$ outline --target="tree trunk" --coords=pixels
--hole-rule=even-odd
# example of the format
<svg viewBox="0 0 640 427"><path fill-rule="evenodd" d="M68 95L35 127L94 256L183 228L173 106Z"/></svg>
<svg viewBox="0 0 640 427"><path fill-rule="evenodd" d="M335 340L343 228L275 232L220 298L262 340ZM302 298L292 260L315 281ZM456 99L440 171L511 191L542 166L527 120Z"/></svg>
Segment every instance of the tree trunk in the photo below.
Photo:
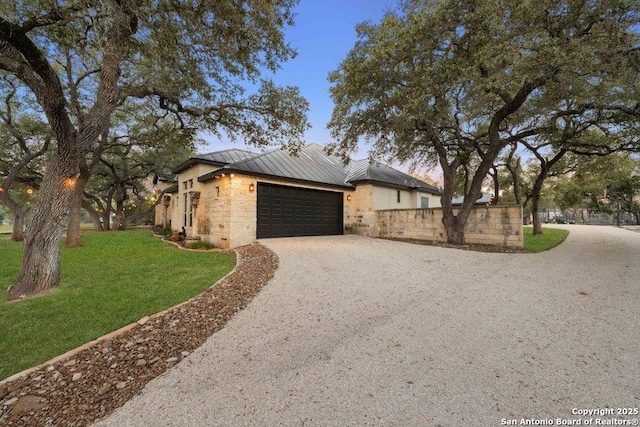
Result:
<svg viewBox="0 0 640 427"><path fill-rule="evenodd" d="M101 219L101 217L89 203L83 199L82 203L82 207L86 210L90 217L94 225L94 230L100 232L105 231Z"/></svg>
<svg viewBox="0 0 640 427"><path fill-rule="evenodd" d="M57 158L54 158L48 166L30 216L27 221L24 243L22 267L17 281L7 292L7 299L12 300L32 295L49 290L58 286L59 282L60 263L59 256L61 239L69 219L70 205L70 200L73 194L73 180L59 167Z"/></svg>
<svg viewBox="0 0 640 427"><path fill-rule="evenodd" d="M465 239L464 230L470 209L464 209L464 206L458 209L457 215L453 212L452 200L454 192L454 182L453 177L457 167L455 160L452 164L446 164L442 160L440 165L443 165L444 186L441 201L443 215L442 222L447 233L447 243L460 245L465 244ZM465 193L465 200L470 196ZM479 197L476 195L473 202ZM478 188L477 193L481 192Z"/></svg>
<svg viewBox="0 0 640 427"><path fill-rule="evenodd" d="M496 205L500 203L500 188L499 175L497 167L495 165L491 168L492 172L490 174L492 178L494 186L494 195L493 204L497 204Z"/></svg>
<svg viewBox="0 0 640 427"><path fill-rule="evenodd" d="M522 199L520 187L520 180L518 170L520 161L518 157L515 167L511 162L511 158L507 161L506 165L512 177L514 195L516 203L518 205L522 204Z"/></svg>
<svg viewBox="0 0 640 427"><path fill-rule="evenodd" d="M113 229L116 230L123 230L125 226L124 223L124 219L125 215L124 210L124 201L122 200L116 200L115 223Z"/></svg>
<svg viewBox="0 0 640 427"><path fill-rule="evenodd" d="M19 242L23 241L24 237L24 232L25 218L24 211L21 206L17 203L10 197L6 191L0 191L0 199L2 200L12 213L13 219L12 236L11 234L10 240L14 241Z"/></svg>
<svg viewBox="0 0 640 427"><path fill-rule="evenodd" d="M447 239L448 243L454 244L461 245L465 244L464 228L465 224L460 223L457 216L443 216L442 222L447 232Z"/></svg>
<svg viewBox="0 0 640 427"><path fill-rule="evenodd" d="M19 212L13 212L13 221L12 234L10 240L17 242L22 242L24 239L24 229L25 221L24 214L20 208Z"/></svg>
<svg viewBox="0 0 640 427"><path fill-rule="evenodd" d="M82 246L81 237L81 201L77 200L78 195L74 193L71 199L70 213L70 217L67 229L66 247L73 248Z"/></svg>
<svg viewBox="0 0 640 427"><path fill-rule="evenodd" d="M71 200L70 216L69 223L67 227L67 234L66 247L71 248L82 246L81 235L81 213L84 190L88 181L88 177L81 173L77 180Z"/></svg>
<svg viewBox="0 0 640 427"><path fill-rule="evenodd" d="M531 196L532 209L533 221L533 235L539 235L543 234L541 221L539 214L539 205L543 183L548 171L544 168L542 168L540 173L536 179L532 189Z"/></svg>

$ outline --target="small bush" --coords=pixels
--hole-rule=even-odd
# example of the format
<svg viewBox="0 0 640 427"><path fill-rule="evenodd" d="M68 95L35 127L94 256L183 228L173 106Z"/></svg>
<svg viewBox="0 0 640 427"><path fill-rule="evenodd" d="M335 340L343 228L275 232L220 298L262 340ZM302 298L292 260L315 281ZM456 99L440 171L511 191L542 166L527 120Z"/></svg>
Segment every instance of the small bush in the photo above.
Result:
<svg viewBox="0 0 640 427"><path fill-rule="evenodd" d="M191 249L206 250L215 249L216 247L215 245L208 242L200 241L195 241L197 242L193 242L186 245L187 248Z"/></svg>

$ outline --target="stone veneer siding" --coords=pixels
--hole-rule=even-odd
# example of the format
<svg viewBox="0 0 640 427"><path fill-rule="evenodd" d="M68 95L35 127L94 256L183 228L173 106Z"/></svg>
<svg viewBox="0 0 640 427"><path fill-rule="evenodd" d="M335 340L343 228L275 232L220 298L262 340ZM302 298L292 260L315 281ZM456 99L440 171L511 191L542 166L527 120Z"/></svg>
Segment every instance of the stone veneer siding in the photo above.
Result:
<svg viewBox="0 0 640 427"><path fill-rule="evenodd" d="M523 237L522 206L491 206L489 207L476 207L472 211L465 227L465 241L470 244L485 244L498 246L523 247ZM442 221L442 208L432 209L400 209L375 211L377 234L370 234L375 237L407 238L446 242L447 234Z"/></svg>
<svg viewBox="0 0 640 427"><path fill-rule="evenodd" d="M194 234L203 240L222 248L232 248L249 244L256 240L257 214L257 200L258 182L275 184L294 187L333 191L343 193L344 212L346 216L348 202L345 196L354 192L324 187L295 183L284 180L251 177L239 174L228 174L223 177L200 183L201 196L197 214L197 228ZM250 183L254 185L254 191L249 191Z"/></svg>
<svg viewBox="0 0 640 427"><path fill-rule="evenodd" d="M346 192L347 195L351 195L350 202L345 195L344 210L344 224L346 233L372 236L377 234L377 215L373 207L374 190L372 184L361 184L356 187L355 191Z"/></svg>

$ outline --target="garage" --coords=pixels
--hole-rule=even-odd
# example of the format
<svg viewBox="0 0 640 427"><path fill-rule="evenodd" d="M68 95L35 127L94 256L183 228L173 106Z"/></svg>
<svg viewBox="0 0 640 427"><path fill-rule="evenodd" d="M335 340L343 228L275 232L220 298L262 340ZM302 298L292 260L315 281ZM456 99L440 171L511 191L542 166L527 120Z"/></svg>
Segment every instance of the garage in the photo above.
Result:
<svg viewBox="0 0 640 427"><path fill-rule="evenodd" d="M263 183L258 183L257 190L257 238L327 235L338 235L343 234L343 194L339 192L333 192Z"/></svg>

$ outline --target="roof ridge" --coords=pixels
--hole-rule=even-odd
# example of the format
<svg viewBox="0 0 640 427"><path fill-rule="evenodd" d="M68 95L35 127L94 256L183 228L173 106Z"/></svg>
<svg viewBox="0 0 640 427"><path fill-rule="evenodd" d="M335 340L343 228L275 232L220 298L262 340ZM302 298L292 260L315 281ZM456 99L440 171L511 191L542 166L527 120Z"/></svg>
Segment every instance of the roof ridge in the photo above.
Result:
<svg viewBox="0 0 640 427"><path fill-rule="evenodd" d="M198 156L202 156L219 153L231 151L239 151L247 153L256 154L258 154L254 152L249 150L247 150L236 148L226 148L228 149L218 150L214 151L205 153L197 153L194 155Z"/></svg>
<svg viewBox="0 0 640 427"><path fill-rule="evenodd" d="M270 154L280 150L283 150L282 146L281 148L275 148L272 150L260 153L255 153L255 155L238 161L233 163L230 163L224 166L224 168L229 168L235 165L241 164L245 162L251 161L262 157L268 154Z"/></svg>

